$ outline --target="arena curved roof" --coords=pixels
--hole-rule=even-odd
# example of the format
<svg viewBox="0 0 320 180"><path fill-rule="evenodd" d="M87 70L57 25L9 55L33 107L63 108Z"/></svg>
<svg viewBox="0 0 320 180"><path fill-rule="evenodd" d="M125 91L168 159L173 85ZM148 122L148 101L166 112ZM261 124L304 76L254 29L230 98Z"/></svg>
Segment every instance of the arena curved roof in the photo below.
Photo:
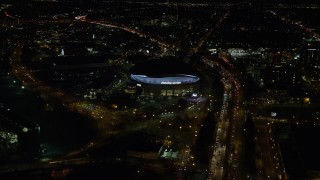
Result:
<svg viewBox="0 0 320 180"><path fill-rule="evenodd" d="M130 77L131 79L141 83L152 84L172 85L187 84L194 83L199 81L198 72L191 66L187 64L177 60L173 58L164 58L160 59L154 59L141 63L139 63L132 67Z"/></svg>

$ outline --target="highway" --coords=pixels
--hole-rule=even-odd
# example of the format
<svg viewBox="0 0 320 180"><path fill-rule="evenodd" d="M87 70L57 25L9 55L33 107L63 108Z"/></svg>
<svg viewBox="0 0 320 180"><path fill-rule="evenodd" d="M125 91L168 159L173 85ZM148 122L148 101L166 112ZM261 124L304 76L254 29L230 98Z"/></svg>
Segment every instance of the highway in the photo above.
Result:
<svg viewBox="0 0 320 180"><path fill-rule="evenodd" d="M223 84L224 88L223 101L218 121L216 127L214 135L214 145L212 148L212 152L211 159L209 165L208 179L220 180L225 179L227 175L233 178L239 179L238 166L238 159L233 157L237 156L240 151L241 137L240 139L238 133L241 123L235 122L241 120L239 116L240 98L240 86L238 81L236 80L235 75L230 72L224 66L225 62L232 70L234 67L227 58L221 58L222 62L216 61L216 59L211 59L211 57L202 57L202 62L207 65L216 70L221 74L222 78L221 80ZM213 36L220 26L223 21L228 17L229 13L227 11L224 15L219 18L219 21L202 36L195 45L195 46L190 49L188 54L197 53L202 46L204 45L208 38ZM237 128L237 134L235 133ZM229 158L232 161L228 161Z"/></svg>
<svg viewBox="0 0 320 180"><path fill-rule="evenodd" d="M238 156L241 151L241 135L239 138L238 132L241 128L240 124L243 117L239 117L240 99L240 88L239 84L233 74L232 74L221 65L222 62L217 62L216 60L205 57L202 58L202 62L215 69L219 71L222 76L222 82L224 86L223 102L220 113L220 117L216 127L215 134L215 144L213 148L213 152L211 161L210 166L210 174L209 179L225 179L227 176L233 178L240 179L239 174L237 169L238 159L233 157Z"/></svg>

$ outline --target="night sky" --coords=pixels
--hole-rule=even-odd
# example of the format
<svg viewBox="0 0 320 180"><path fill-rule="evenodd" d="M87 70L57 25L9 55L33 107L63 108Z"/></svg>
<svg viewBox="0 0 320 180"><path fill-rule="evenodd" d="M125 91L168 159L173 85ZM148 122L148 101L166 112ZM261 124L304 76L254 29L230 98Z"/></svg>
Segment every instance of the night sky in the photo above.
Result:
<svg viewBox="0 0 320 180"><path fill-rule="evenodd" d="M279 4L277 3L290 4L292 3L297 4L307 4L311 3L316 4L320 4L320 2L316 0L134 0L130 1L122 1L125 2L164 2L183 3L187 2L194 3L255 3L259 4L270 3L274 3ZM101 2L106 0L60 0L57 2L73 2L79 4L84 3L88 3ZM38 0L2 0L2 2L6 2L10 3L17 2L17 3L26 2L26 3L34 1L40 1ZM112 0L112 2L120 2L123 0Z"/></svg>

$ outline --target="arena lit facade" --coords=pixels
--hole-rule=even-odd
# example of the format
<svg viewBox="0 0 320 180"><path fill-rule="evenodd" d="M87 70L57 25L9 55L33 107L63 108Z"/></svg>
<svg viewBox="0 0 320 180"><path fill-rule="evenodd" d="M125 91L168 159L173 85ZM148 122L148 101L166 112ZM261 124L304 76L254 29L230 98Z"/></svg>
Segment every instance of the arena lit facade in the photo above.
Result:
<svg viewBox="0 0 320 180"><path fill-rule="evenodd" d="M198 81L199 81L200 78L196 76L190 75L181 74L171 75L165 75L162 77L153 77L145 75L137 75L131 74L131 79L141 83L152 84L157 85L155 84L168 85L177 85L194 83Z"/></svg>
<svg viewBox="0 0 320 180"><path fill-rule="evenodd" d="M142 95L149 97L164 96L170 96L168 97L177 96L183 96L187 93L193 92L197 90L198 82L200 81L200 77L198 77L198 72L192 67L184 63L173 58L166 58L162 59L154 59L141 63L137 64L133 66L131 71L130 78L137 84L138 88L142 88Z"/></svg>

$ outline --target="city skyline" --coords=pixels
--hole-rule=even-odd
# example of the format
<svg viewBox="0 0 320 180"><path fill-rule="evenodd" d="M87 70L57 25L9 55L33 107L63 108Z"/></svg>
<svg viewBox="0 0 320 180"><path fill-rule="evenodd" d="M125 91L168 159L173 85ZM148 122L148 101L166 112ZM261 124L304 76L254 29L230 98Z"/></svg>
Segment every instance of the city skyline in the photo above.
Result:
<svg viewBox="0 0 320 180"><path fill-rule="evenodd" d="M320 119L320 24L318 20L320 6L314 1L206 1L84 1L19 1L0 2L0 51L0 179L87 179L91 178L120 179L185 179L207 180L278 179L284 180L320 178L319 151L314 138L319 136Z"/></svg>

